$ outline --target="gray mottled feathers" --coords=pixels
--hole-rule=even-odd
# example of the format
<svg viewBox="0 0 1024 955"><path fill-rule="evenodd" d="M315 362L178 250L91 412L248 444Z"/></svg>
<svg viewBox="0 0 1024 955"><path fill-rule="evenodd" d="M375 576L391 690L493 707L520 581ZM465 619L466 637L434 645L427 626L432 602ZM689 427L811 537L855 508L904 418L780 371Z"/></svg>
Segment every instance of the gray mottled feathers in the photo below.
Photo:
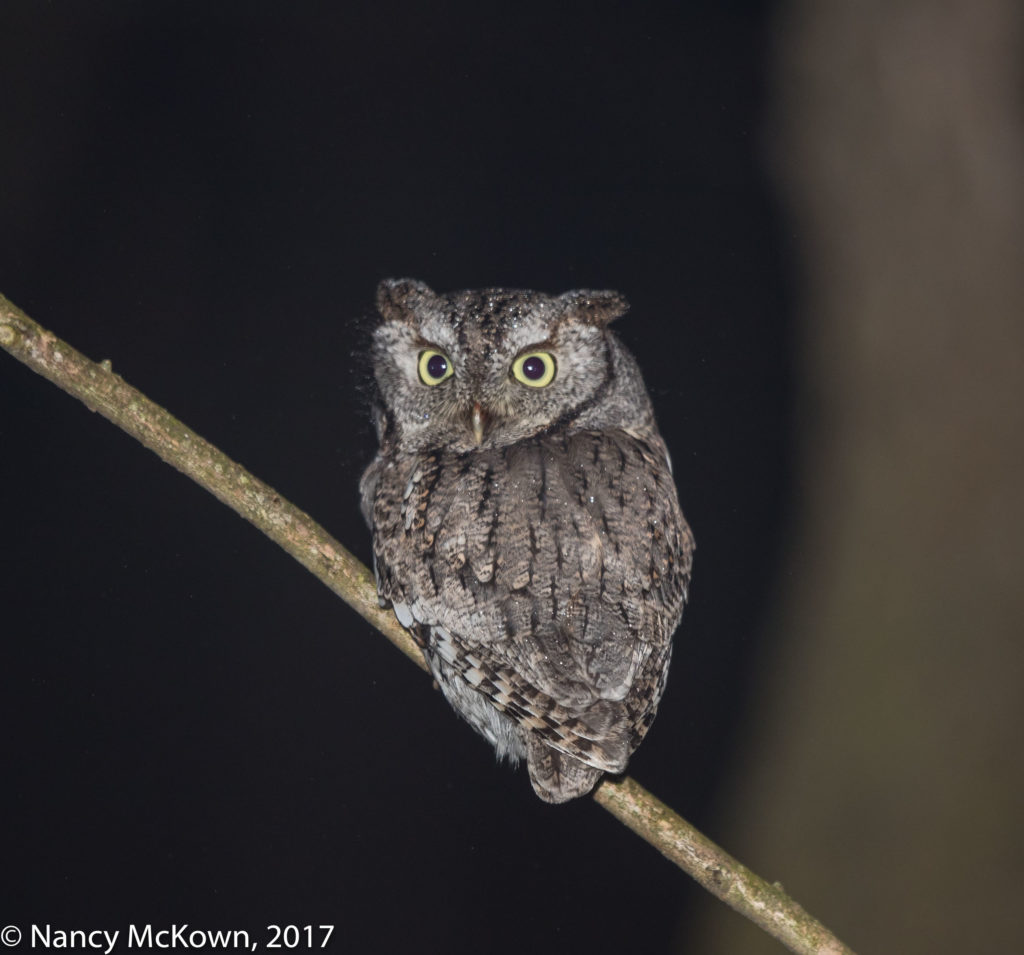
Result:
<svg viewBox="0 0 1024 955"><path fill-rule="evenodd" d="M499 328L488 341L480 337L478 362L493 358L498 370L536 342L557 357L559 378L539 396L513 381L507 397L480 371L465 400L485 402L489 427L485 440L477 442L462 423L466 410L457 404L433 441L418 432L408 451L394 409L415 403L417 381L383 381L382 449L362 479L363 510L374 531L374 553L379 592L420 642L438 684L456 710L496 747L499 757L526 758L534 789L546 801L561 802L589 791L604 772L620 773L650 725L665 684L673 634L683 610L694 544L679 507L665 451L633 361L607 330L592 296L612 293L571 293L559 299L493 290L463 296L508 296L529 312L532 297L549 309L544 328L528 330L534 341L503 343L513 330ZM439 311L456 303L454 322L473 323L472 308L426 290L418 308ZM473 336L462 335L466 356L451 355L456 375L473 376ZM439 343L418 328L410 349L438 345L453 353L459 339ZM408 321L384 288L382 314L392 321ZM388 375L388 361L377 355L377 374ZM577 326L589 321L595 336L579 335ZM394 337L383 336L389 349L404 347ZM576 367L572 354L595 355ZM617 314L624 305L617 296L609 308ZM446 383L424 391L431 400ZM400 390L400 401L388 401L388 391Z"/></svg>

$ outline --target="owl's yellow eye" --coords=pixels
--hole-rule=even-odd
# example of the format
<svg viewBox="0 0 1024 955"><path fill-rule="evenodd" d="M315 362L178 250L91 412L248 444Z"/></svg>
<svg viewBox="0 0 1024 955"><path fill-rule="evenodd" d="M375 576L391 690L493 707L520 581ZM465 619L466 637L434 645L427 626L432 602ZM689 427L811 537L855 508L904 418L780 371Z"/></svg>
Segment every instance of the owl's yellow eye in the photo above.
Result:
<svg viewBox="0 0 1024 955"><path fill-rule="evenodd" d="M418 371L422 382L427 385L434 386L440 384L452 375L454 370L451 362L445 354L435 349L426 349L420 352L418 362Z"/></svg>
<svg viewBox="0 0 1024 955"><path fill-rule="evenodd" d="M512 365L512 373L516 380L531 387L539 388L547 386L554 380L556 372L556 363L553 355L545 352L532 352L519 356Z"/></svg>

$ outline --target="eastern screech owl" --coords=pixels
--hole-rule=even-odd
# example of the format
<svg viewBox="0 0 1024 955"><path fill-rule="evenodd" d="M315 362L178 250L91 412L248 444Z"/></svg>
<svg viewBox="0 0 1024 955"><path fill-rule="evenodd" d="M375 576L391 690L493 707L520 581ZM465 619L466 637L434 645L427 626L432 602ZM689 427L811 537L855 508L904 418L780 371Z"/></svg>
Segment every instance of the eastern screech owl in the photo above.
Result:
<svg viewBox="0 0 1024 955"><path fill-rule="evenodd" d="M607 325L629 307L615 292L578 290L556 296L496 288L439 295L418 281L402 279L381 282L376 302L383 320L373 335L373 362L379 392L377 427L380 449L361 481L362 509L371 528L379 597L419 642L434 677L451 705L506 758L526 758L532 785L542 800L559 803L589 792L604 772L621 773L652 722L666 679L673 635L686 600L694 543L679 506L668 459L638 367Z"/></svg>

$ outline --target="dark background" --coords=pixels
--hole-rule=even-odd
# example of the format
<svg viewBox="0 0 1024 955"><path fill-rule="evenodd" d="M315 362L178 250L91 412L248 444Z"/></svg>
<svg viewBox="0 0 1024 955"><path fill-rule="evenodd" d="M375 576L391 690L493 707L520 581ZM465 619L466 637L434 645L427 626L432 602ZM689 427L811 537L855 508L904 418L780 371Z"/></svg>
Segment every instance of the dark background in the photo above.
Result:
<svg viewBox="0 0 1024 955"><path fill-rule="evenodd" d="M762 124L771 3L704 2L661 13L640 5L597 3L569 10L448 3L263 5L6 3L0 12L0 290L42 324L115 371L311 514L365 561L370 538L357 511L357 479L373 453L362 348L377 281L409 274L441 290L478 286L618 288L634 306L617 328L645 371L698 545L694 581L661 714L629 772L719 842L715 805L738 737L791 510L793 362L788 241L762 165ZM252 528L115 428L9 358L0 355L0 437L3 817L0 923L126 930L128 923L260 930L268 923L335 923L334 951L665 951L685 944L687 926L704 905L737 919L589 800L554 809L536 800L523 773L496 766L487 745L454 717L428 680L334 596Z"/></svg>

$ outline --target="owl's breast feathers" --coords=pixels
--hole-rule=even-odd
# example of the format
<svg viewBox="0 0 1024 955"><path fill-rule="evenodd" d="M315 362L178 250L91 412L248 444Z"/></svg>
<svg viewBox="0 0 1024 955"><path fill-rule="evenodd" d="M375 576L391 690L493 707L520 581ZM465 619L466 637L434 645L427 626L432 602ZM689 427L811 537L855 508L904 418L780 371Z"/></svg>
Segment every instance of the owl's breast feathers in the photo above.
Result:
<svg viewBox="0 0 1024 955"><path fill-rule="evenodd" d="M641 437L619 431L582 431L459 455L443 450L376 461L364 482L364 508L372 524L379 592L429 637L425 651L434 671L458 676L526 731L525 745L536 789L543 762L563 753L600 771L621 772L651 723L665 683L673 633L681 616L690 574L694 541L680 511L662 440L654 434Z"/></svg>

